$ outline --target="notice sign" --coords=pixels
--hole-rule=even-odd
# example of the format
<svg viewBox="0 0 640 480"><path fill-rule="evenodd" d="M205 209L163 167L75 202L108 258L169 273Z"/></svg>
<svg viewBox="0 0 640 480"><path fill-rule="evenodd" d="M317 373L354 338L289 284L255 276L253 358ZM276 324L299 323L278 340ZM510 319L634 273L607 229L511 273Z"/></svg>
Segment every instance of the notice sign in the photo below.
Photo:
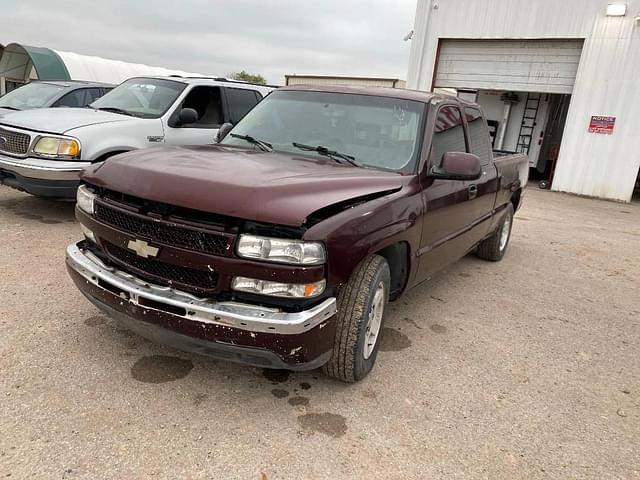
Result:
<svg viewBox="0 0 640 480"><path fill-rule="evenodd" d="M612 134L615 125L616 117L612 116L591 116L588 130L590 133L605 134Z"/></svg>

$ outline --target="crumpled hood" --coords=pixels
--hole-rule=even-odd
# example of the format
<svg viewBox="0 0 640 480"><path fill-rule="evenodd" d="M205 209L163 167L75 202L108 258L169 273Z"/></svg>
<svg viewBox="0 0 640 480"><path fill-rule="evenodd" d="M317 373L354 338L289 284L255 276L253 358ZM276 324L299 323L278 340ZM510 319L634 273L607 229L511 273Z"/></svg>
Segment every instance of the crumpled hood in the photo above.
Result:
<svg viewBox="0 0 640 480"><path fill-rule="evenodd" d="M19 111L15 111L5 114L0 114L0 123L6 125L45 133L64 134L73 129L90 125L105 123L136 120L135 118L109 112L99 111L89 108L44 108L40 109L35 109Z"/></svg>
<svg viewBox="0 0 640 480"><path fill-rule="evenodd" d="M401 189L404 178L398 174L343 165L328 159L214 146L203 146L139 150L115 156L106 161L86 169L81 177L88 183L146 199L188 208L261 222L300 227L310 214L324 207L365 195Z"/></svg>

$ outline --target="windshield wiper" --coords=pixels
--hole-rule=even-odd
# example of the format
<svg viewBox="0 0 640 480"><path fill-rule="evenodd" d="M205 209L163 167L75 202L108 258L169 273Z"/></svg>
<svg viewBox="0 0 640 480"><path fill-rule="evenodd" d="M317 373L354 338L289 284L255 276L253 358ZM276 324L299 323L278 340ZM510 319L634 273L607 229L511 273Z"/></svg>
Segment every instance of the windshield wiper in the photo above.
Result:
<svg viewBox="0 0 640 480"><path fill-rule="evenodd" d="M338 159L346 161L352 165L359 167L364 167L360 163L355 160L355 157L329 149L323 146L312 146L295 142L293 142L292 145L297 148L302 150L309 151L313 151L333 159L341 163Z"/></svg>
<svg viewBox="0 0 640 480"><path fill-rule="evenodd" d="M11 106L4 106L0 105L0 108L3 108L11 110L20 111L21 109Z"/></svg>
<svg viewBox="0 0 640 480"><path fill-rule="evenodd" d="M129 111L115 107L101 107L96 109L97 110L110 112L120 114L131 116L138 116L133 113Z"/></svg>
<svg viewBox="0 0 640 480"><path fill-rule="evenodd" d="M257 146L263 151L267 152L271 152L273 147L270 143L259 140L249 135L242 135L231 133L230 135L231 137L241 139L247 141L247 142Z"/></svg>

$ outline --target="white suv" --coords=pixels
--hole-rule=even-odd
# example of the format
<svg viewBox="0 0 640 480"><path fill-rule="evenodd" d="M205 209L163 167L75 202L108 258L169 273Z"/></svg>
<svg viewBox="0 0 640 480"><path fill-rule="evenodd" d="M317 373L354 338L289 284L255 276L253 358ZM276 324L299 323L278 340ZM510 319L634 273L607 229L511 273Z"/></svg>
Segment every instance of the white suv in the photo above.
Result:
<svg viewBox="0 0 640 480"><path fill-rule="evenodd" d="M87 166L126 151L164 145L204 145L214 143L218 129L224 123L235 123L274 88L217 78L142 77L127 80L86 108L46 109L9 113L0 119L0 183L40 196L75 198L79 172Z"/></svg>

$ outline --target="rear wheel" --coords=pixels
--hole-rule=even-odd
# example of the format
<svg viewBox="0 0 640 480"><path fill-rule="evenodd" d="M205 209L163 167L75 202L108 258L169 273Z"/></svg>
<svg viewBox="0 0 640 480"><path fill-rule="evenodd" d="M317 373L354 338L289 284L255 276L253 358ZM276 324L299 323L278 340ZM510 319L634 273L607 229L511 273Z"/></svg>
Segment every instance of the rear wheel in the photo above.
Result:
<svg viewBox="0 0 640 480"><path fill-rule="evenodd" d="M510 202L501 224L492 236L482 241L479 245L477 250L477 254L480 258L491 261L499 261L504 257L510 238L513 220L514 210L513 206Z"/></svg>
<svg viewBox="0 0 640 480"><path fill-rule="evenodd" d="M369 373L375 362L379 345L379 338L382 328L386 306L388 302L390 285L390 271L387 261L379 255L373 255L361 263L352 274L350 280L341 290L338 296L337 328L332 355L328 363L323 366L324 373L342 381L351 383L361 380Z"/></svg>

